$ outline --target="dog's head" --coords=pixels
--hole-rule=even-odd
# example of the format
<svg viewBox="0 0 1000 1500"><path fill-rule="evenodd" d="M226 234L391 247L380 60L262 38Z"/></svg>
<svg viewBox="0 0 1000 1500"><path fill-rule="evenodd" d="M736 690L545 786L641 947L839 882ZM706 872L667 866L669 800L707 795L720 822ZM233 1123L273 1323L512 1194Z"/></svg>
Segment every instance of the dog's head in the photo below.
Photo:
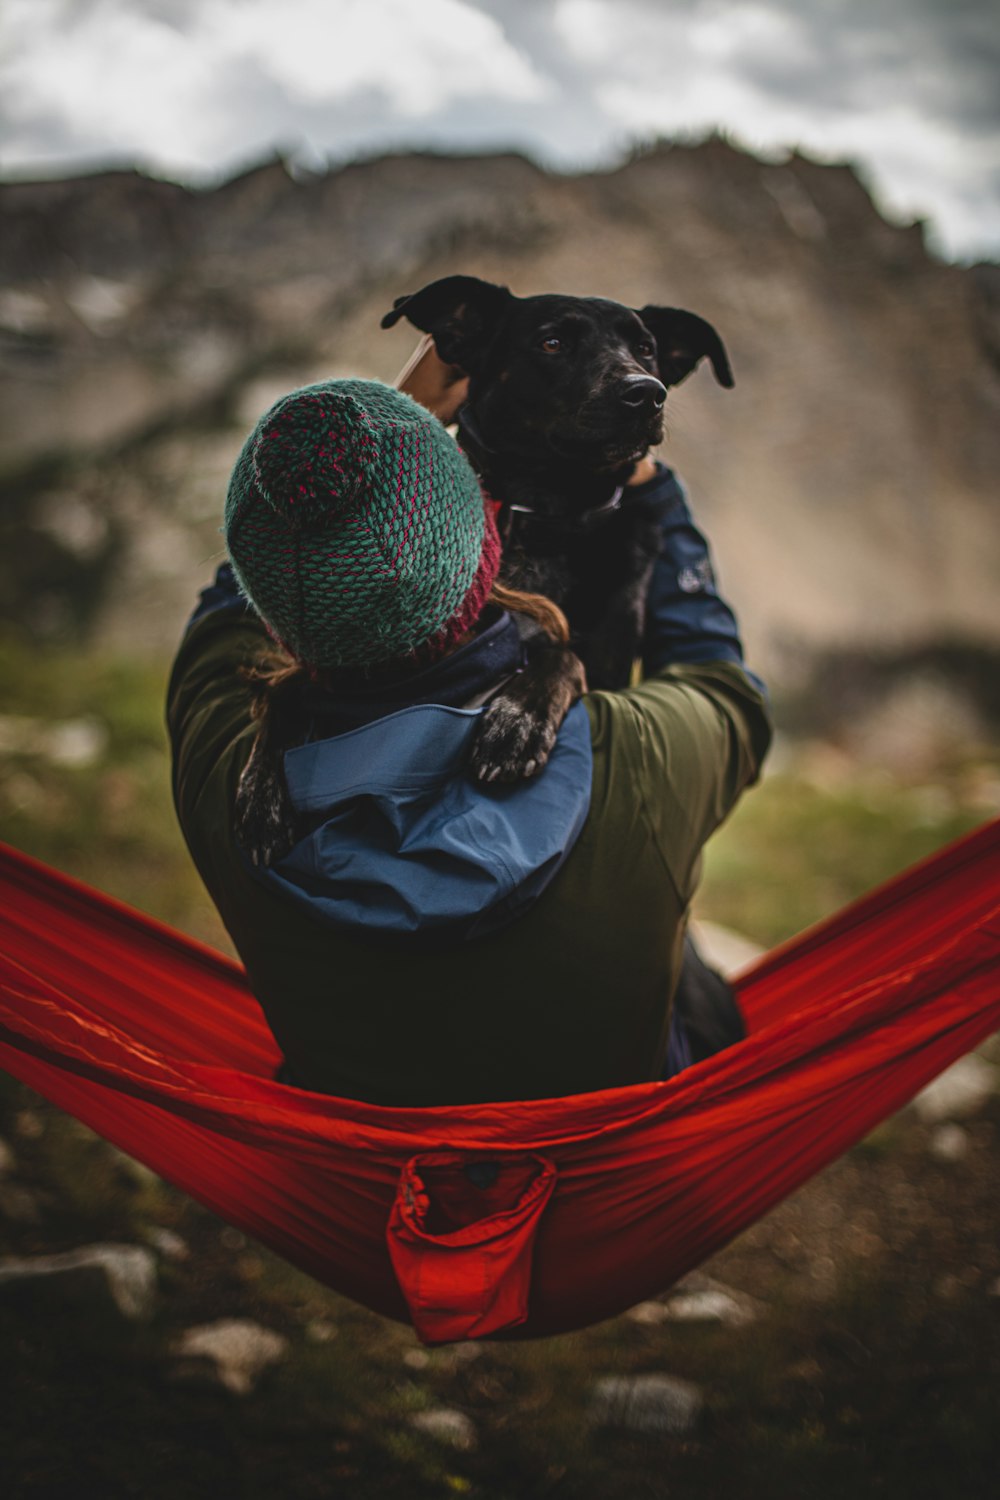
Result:
<svg viewBox="0 0 1000 1500"><path fill-rule="evenodd" d="M386 329L404 317L422 331L432 335L440 358L470 375L469 402L485 450L535 469L577 467L596 474L625 469L663 437L663 410L668 388L681 382L706 357L720 385L731 388L733 379L723 342L709 323L687 311L649 305L637 310L603 298L544 295L520 298L498 285L469 276L449 276L397 300L381 322Z"/></svg>

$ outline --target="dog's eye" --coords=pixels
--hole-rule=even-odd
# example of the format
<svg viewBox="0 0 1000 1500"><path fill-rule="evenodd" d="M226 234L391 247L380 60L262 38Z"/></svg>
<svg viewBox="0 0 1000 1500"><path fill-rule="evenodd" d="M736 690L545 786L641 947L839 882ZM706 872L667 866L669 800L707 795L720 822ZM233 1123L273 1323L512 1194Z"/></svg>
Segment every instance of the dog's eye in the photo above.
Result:
<svg viewBox="0 0 1000 1500"><path fill-rule="evenodd" d="M540 340L539 347L542 351L548 354L552 354L560 352L562 348L562 342L557 336L546 336Z"/></svg>
<svg viewBox="0 0 1000 1500"><path fill-rule="evenodd" d="M645 358L652 358L655 354L655 347L650 340L644 340L637 345L637 352L640 357Z"/></svg>

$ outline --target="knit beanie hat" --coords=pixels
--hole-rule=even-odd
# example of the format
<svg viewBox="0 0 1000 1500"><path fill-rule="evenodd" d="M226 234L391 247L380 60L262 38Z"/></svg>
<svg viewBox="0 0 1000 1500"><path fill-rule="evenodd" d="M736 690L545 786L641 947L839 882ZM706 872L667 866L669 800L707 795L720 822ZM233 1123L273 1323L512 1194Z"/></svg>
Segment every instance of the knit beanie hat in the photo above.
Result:
<svg viewBox="0 0 1000 1500"><path fill-rule="evenodd" d="M474 624L485 604L500 562L500 544L493 515L468 462L442 424L408 396L379 382L343 379L306 386L282 398L260 419L244 446L231 477L225 509L224 535L240 586L279 641L303 664L321 670L367 667L389 662L421 648L431 656L444 653Z"/></svg>

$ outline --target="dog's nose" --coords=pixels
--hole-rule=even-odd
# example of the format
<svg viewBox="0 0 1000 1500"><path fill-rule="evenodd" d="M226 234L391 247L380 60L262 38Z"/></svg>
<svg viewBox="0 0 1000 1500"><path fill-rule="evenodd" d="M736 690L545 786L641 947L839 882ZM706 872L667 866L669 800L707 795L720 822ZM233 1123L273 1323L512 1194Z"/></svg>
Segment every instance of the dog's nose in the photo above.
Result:
<svg viewBox="0 0 1000 1500"><path fill-rule="evenodd" d="M620 393L620 399L628 407L649 412L661 410L666 400L667 388L653 376L637 374L625 377Z"/></svg>

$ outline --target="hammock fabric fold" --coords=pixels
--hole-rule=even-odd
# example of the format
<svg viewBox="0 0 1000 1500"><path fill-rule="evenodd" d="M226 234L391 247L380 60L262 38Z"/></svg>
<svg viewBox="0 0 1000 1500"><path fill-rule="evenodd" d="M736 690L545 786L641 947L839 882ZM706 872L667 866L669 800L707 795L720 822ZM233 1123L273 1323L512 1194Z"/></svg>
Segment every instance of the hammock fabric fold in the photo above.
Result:
<svg viewBox="0 0 1000 1500"><path fill-rule="evenodd" d="M385 1108L303 1092L272 1081L280 1057L237 963L0 844L0 1066L216 1212L324 1283L384 1315L409 1320L428 1343L466 1337L547 1335L592 1323L659 1292L700 1263L908 1100L937 1073L1000 1026L1000 820L984 827L766 957L736 983L749 1034L743 1043L671 1080L562 1099L438 1109Z"/></svg>

